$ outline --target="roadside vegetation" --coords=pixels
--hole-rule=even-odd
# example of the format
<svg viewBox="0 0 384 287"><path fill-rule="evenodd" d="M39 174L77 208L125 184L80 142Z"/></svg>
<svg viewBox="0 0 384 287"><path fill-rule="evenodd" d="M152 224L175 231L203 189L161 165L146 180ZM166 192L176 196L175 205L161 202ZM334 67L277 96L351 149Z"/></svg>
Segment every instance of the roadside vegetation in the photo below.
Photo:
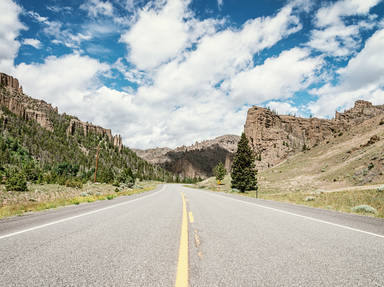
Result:
<svg viewBox="0 0 384 287"><path fill-rule="evenodd" d="M365 190L361 189L345 190L333 192L328 192L324 190L317 190L310 192L299 191L287 192L274 192L270 190L265 191L261 188L258 193L258 197L262 199L278 201L297 204L343 212L353 213L384 218L384 185L381 187ZM256 197L256 191L253 190L242 193L235 189L231 188L231 179L228 174L223 180L221 185L217 185L216 181L214 177L205 180L190 187L202 189L206 189L219 192L234 193L245 196Z"/></svg>
<svg viewBox="0 0 384 287"><path fill-rule="evenodd" d="M111 200L119 196L127 196L153 190L160 183L152 181L142 181L132 185L122 184L118 187L112 184L88 183L83 184L82 187L77 187L55 184L28 184L28 190L23 192L13 191L7 191L5 186L0 186L0 218L23 214L27 212L44 210L69 205L76 205L88 202L93 202L99 200Z"/></svg>

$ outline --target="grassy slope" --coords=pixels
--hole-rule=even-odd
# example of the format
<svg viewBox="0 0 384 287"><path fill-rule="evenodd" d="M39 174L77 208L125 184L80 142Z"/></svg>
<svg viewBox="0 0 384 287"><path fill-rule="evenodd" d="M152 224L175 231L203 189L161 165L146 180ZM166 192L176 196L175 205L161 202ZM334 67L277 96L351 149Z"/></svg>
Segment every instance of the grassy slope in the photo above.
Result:
<svg viewBox="0 0 384 287"><path fill-rule="evenodd" d="M158 184L158 182L150 181L143 181L132 189L128 188L117 188L109 184L97 184L89 183L84 185L82 189L77 189L55 184L47 184L43 185L31 184L27 192L6 192L4 186L0 187L3 190L0 193L0 218L23 214L27 212L44 210L68 205L78 204L86 202L92 202L98 200L110 200L118 196L123 196L141 193L146 191L153 190Z"/></svg>
<svg viewBox="0 0 384 287"><path fill-rule="evenodd" d="M302 152L288 159L279 165L259 173L258 177L259 185L259 198L288 202L347 212L352 212L352 208L359 205L370 205L377 210L376 217L384 217L384 192L377 192L377 186L384 183L384 125L380 125L381 117L366 122L339 136L308 151ZM231 192L229 175L224 179L223 185L218 186L214 178L210 178L196 185L198 187L218 191ZM381 140L369 146L364 146L374 134L380 136ZM255 197L255 192L251 191L243 195Z"/></svg>

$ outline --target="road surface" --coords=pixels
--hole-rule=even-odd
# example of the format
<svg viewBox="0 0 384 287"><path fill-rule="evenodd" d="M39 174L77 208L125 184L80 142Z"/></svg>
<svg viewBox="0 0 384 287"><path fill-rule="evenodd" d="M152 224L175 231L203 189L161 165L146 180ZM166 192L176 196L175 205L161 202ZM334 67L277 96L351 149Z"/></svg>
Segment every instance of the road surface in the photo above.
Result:
<svg viewBox="0 0 384 287"><path fill-rule="evenodd" d="M163 185L154 191L137 195L41 212L0 220L0 286L242 286L384 286L384 220L250 198L187 188L177 185Z"/></svg>

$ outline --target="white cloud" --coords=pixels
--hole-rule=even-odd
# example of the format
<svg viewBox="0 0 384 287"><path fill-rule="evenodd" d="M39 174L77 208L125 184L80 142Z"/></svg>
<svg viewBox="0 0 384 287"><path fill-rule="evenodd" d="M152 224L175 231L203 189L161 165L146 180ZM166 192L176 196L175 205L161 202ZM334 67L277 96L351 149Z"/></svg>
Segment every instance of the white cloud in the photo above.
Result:
<svg viewBox="0 0 384 287"><path fill-rule="evenodd" d="M73 113L87 119L87 109L83 104L85 99L98 87L96 78L100 73L108 70L108 66L86 56L81 56L77 54L71 54L60 57L56 57L52 56L45 59L44 63L39 64L37 63L27 64L23 63L15 67L13 74L17 77L22 85L25 92L32 97L44 100L60 107L60 110Z"/></svg>
<svg viewBox="0 0 384 287"><path fill-rule="evenodd" d="M294 92L305 88L316 79L316 72L323 66L323 61L321 57L311 58L308 49L294 48L283 52L277 57L267 59L263 64L242 72L233 78L230 83L231 95L236 101L243 102L245 101L252 104L261 103L268 100L288 98L292 96Z"/></svg>
<svg viewBox="0 0 384 287"><path fill-rule="evenodd" d="M43 30L46 36L53 37L52 43L57 44L62 44L70 48L75 49L73 48L78 48L83 41L91 40L92 36L93 35L80 33L73 34L69 29L64 28L62 23L57 21L48 21L44 24L46 25Z"/></svg>
<svg viewBox="0 0 384 287"><path fill-rule="evenodd" d="M37 39L29 38L27 38L23 40L23 44L25 45L29 45L37 49L40 49L42 46L41 42Z"/></svg>
<svg viewBox="0 0 384 287"><path fill-rule="evenodd" d="M160 9L152 8L148 6L143 10L139 12L137 22L133 25L129 31L122 35L121 41L129 46L129 60L139 68L144 70L153 68L175 56L184 48L188 39L188 25L184 22L183 18L185 14L185 10L190 1L170 0Z"/></svg>
<svg viewBox="0 0 384 287"><path fill-rule="evenodd" d="M286 115L290 114L294 115L298 114L299 111L297 107L293 106L290 103L286 102L272 101L266 104L268 105L265 105L271 109L271 110L275 111L279 114L283 114Z"/></svg>
<svg viewBox="0 0 384 287"><path fill-rule="evenodd" d="M94 17L95 18L99 16L113 16L114 12L113 6L109 1L97 0L88 0L80 6L80 10L81 9L87 12L90 17Z"/></svg>
<svg viewBox="0 0 384 287"><path fill-rule="evenodd" d="M335 110L340 107L341 109L350 108L353 104L355 100L362 99L369 100L376 104L384 104L384 63L383 59L384 43L384 30L380 30L376 32L366 41L365 46L356 56L351 59L346 67L338 70L340 78L340 83L335 86L328 84L318 89L312 91L313 95L318 95L319 99L315 102L309 104L309 108L316 116L332 116Z"/></svg>
<svg viewBox="0 0 384 287"><path fill-rule="evenodd" d="M49 18L41 16L39 13L32 11L28 11L27 14L28 15L34 19L36 21L41 23L45 23L49 20L47 19Z"/></svg>
<svg viewBox="0 0 384 287"><path fill-rule="evenodd" d="M351 55L359 48L361 40L360 32L364 29L372 29L375 25L374 16L369 14L370 9L378 4L379 0L369 0L365 1L357 0L341 0L323 7L318 10L315 19L315 25L319 28L313 30L311 36L308 46L331 56L339 57L343 57ZM354 21L354 24L345 25L344 19L350 16L368 16L367 20L362 20Z"/></svg>
<svg viewBox="0 0 384 287"><path fill-rule="evenodd" d="M294 13L294 5L290 3L273 16L251 19L238 29L230 28L222 29L223 21L215 19L197 20L189 10L185 1L170 0L166 5L147 7L138 14L138 19L127 33L122 37L122 41L129 43L128 60L137 67L127 69L121 59L113 66L121 72L132 82L137 77L140 86L132 101L132 107L139 107L143 114L137 114L133 122L140 123L140 129L131 124L124 128L125 133L136 135L126 137L126 143L134 147L175 146L190 143L228 133L240 134L245 120L248 107L241 101L234 101L228 84L233 77L242 71L251 69L253 65L253 57L256 53L273 46L282 39L302 28L298 18ZM306 53L293 64L299 64L297 70L307 74L294 83L300 88L308 81L316 66L321 60L317 58L311 61ZM178 28L174 30L165 28L168 24ZM164 26L159 24L167 14ZM162 44L168 46L163 49ZM146 69L144 73L139 69ZM291 92L295 88L291 85Z"/></svg>
<svg viewBox="0 0 384 287"><path fill-rule="evenodd" d="M357 15L365 15L369 13L370 9L378 4L381 0L367 0L363 1L359 0L340 0L336 2L328 5L319 9L317 13L315 22L318 27L324 27L331 26L342 23L342 17Z"/></svg>
<svg viewBox="0 0 384 287"><path fill-rule="evenodd" d="M221 10L221 8L223 5L223 0L217 0L219 10L220 8Z"/></svg>
<svg viewBox="0 0 384 287"><path fill-rule="evenodd" d="M11 71L13 64L14 59L19 51L20 43L16 39L19 35L21 29L26 29L24 25L19 21L19 15L22 11L21 7L20 7L11 0L0 0L0 11L2 11L0 19L0 71L8 73Z"/></svg>

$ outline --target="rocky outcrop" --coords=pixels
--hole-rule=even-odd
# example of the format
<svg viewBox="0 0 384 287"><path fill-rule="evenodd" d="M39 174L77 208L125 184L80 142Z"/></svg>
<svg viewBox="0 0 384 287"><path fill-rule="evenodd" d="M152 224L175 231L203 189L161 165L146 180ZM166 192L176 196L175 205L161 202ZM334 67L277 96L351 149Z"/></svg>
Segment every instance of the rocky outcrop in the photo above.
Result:
<svg viewBox="0 0 384 287"><path fill-rule="evenodd" d="M121 135L115 135L113 138L113 145L118 148L118 149L120 152L123 146L122 139Z"/></svg>
<svg viewBox="0 0 384 287"><path fill-rule="evenodd" d="M67 135L70 136L74 135L77 132L75 131L79 131L83 134L81 135L87 136L91 133L99 135L103 137L107 137L109 141L113 142L113 139L112 134L110 129L105 129L99 126L96 126L92 124L87 122L83 122L78 119L74 118L72 118L67 129Z"/></svg>
<svg viewBox="0 0 384 287"><path fill-rule="evenodd" d="M355 102L354 107L348 110L343 113L336 112L335 121L340 124L344 124L345 126L356 125L360 124L366 120L380 115L384 115L384 105L380 105L376 106L367 101L359 100Z"/></svg>
<svg viewBox="0 0 384 287"><path fill-rule="evenodd" d="M227 170L229 171L231 167L233 159L233 156L237 149L237 144L239 140L239 136L233 135L226 135L217 138L196 143L190 146L182 146L175 149L165 148L160 148L144 150L134 150L138 155L153 164L159 165L169 171L182 177L197 178L199 177L204 178L212 176L212 170L218 163L220 161L224 163Z"/></svg>
<svg viewBox="0 0 384 287"><path fill-rule="evenodd" d="M13 77L3 73L0 73L0 85L8 89L13 91L17 91L19 93L23 93L22 87L18 85L20 84L19 83L17 79Z"/></svg>
<svg viewBox="0 0 384 287"><path fill-rule="evenodd" d="M34 120L42 127L52 132L54 128L49 116L51 114L58 114L58 109L42 100L34 99L25 95L22 90L17 79L3 73L0 73L0 105L5 107L13 113L26 120ZM83 122L76 118L72 117L67 130L67 136L74 135L76 131L80 131L85 136L92 133L105 137L115 146L120 150L122 149L123 145L121 136L119 135L112 136L111 130L100 127L87 122Z"/></svg>
<svg viewBox="0 0 384 287"><path fill-rule="evenodd" d="M51 105L46 103L45 101L33 99L23 94L22 89L19 85L18 80L12 77L2 73L0 73L1 86L0 99L0 105L5 107L13 113L22 118L26 120L33 120L35 121L44 128L50 131L53 131L53 125L48 116L49 112L57 112L57 108L53 108Z"/></svg>
<svg viewBox="0 0 384 287"><path fill-rule="evenodd" d="M348 130L353 125L358 125L371 118L384 113L384 106L374 106L370 102L362 101L357 101L352 109L348 110L343 113L336 112L335 119L330 120L314 118L303 118L285 115L278 115L271 110L255 106L249 109L248 112L244 130L256 155L256 165L259 171L275 165L281 162L289 156L317 145Z"/></svg>

